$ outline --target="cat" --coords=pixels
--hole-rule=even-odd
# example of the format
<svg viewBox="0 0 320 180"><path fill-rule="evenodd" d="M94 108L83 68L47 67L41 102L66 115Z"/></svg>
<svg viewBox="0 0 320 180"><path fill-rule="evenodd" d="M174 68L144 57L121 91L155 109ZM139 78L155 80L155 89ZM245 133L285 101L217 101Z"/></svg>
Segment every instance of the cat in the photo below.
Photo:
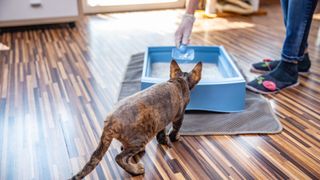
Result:
<svg viewBox="0 0 320 180"><path fill-rule="evenodd" d="M103 157L112 141L113 137L122 143L122 152L116 156L116 162L126 171L132 175L139 175L144 174L144 165L139 160L144 153L146 144L156 136L158 143L165 145L169 145L169 139L173 142L178 140L179 136L178 132L182 124L184 114L186 107L190 100L190 92L201 79L202 62L197 63L191 72L182 72L176 61L172 60L170 64L170 79L166 82L156 84L144 90L122 100L117 104L111 113L107 116L99 145L92 155L89 161L79 173L72 177L72 179L82 179L92 171L96 167ZM170 123L172 123L172 128L168 138L166 135L165 128ZM137 163L133 163L134 159Z"/></svg>

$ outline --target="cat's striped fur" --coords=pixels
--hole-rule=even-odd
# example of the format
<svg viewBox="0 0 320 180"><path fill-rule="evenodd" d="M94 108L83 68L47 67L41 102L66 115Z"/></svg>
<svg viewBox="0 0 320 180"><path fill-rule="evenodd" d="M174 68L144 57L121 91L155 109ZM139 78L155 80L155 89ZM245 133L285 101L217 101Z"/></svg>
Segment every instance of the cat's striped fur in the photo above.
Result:
<svg viewBox="0 0 320 180"><path fill-rule="evenodd" d="M182 72L176 61L173 60L170 65L170 80L166 82L157 84L145 90L128 97L120 101L106 119L104 123L104 127L100 142L97 148L92 155L89 161L80 172L75 175L72 179L82 179L94 169L102 159L113 139L114 138L120 141L123 146L122 152L116 156L116 162L129 173L133 175L139 175L144 173L144 167L142 163L138 162L145 149L147 143L156 136L158 143L168 145L169 141L165 133L165 127L172 122L172 130L169 135L170 141L178 141L178 132L182 124L185 109L190 99L190 90L200 81L201 77L202 64L200 61L190 73ZM131 159L135 159L136 163Z"/></svg>

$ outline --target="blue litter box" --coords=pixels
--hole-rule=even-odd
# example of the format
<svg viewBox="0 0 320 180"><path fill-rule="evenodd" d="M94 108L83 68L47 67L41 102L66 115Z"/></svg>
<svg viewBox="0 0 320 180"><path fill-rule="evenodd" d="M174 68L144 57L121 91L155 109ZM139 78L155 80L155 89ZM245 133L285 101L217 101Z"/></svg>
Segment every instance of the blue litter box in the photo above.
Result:
<svg viewBox="0 0 320 180"><path fill-rule="evenodd" d="M187 107L187 110L199 110L221 112L236 112L243 111L245 107L245 80L226 51L223 46L192 46L188 47L195 49L195 58L191 61L176 60L183 71L190 71L198 61L202 61L203 65L202 78L198 85L192 90L190 103ZM141 81L141 88L144 89L149 87L154 84L167 81L169 77L171 57L173 46L163 46L159 47L150 47L146 50Z"/></svg>

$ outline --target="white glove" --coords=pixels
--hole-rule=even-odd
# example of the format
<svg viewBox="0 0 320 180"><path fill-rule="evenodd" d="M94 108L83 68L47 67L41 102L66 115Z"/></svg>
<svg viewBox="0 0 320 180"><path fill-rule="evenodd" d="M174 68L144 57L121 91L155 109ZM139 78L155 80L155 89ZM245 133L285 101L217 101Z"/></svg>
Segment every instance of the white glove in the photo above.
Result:
<svg viewBox="0 0 320 180"><path fill-rule="evenodd" d="M181 22L178 28L175 33L175 44L177 48L182 44L187 44L189 43L189 39L192 31L194 20L195 22L195 18L194 15L185 13L187 14L184 14Z"/></svg>

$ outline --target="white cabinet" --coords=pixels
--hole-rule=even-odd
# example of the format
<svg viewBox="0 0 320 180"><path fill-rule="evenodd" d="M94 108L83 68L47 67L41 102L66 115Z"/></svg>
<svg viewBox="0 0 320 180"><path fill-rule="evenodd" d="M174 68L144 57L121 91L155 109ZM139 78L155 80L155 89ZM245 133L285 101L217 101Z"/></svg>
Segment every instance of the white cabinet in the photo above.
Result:
<svg viewBox="0 0 320 180"><path fill-rule="evenodd" d="M0 0L0 27L11 26L26 25L43 24L47 23L70 22L75 21L79 17L78 0Z"/></svg>

